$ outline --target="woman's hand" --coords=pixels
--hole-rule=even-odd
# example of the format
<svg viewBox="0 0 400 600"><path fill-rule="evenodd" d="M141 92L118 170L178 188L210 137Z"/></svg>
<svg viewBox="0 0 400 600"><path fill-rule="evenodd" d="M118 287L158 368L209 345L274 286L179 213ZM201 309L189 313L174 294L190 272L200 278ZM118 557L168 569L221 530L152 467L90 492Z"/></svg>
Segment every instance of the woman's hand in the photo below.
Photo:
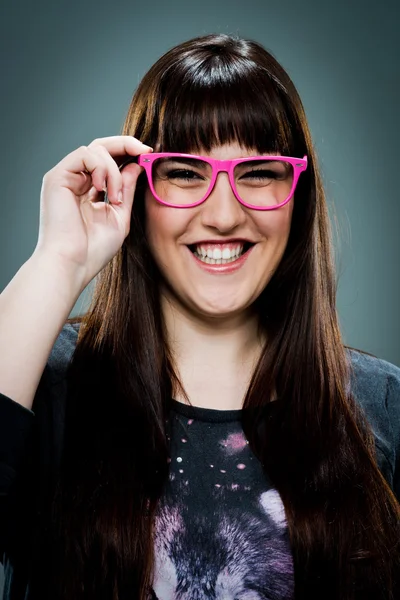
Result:
<svg viewBox="0 0 400 600"><path fill-rule="evenodd" d="M143 168L134 163L128 164L121 173L118 166L129 155L134 156L153 150L132 136L113 136L94 140L89 146L83 146L70 153L44 175L41 193L39 237L35 252L49 256L74 272L82 282L82 290L118 252L129 232L133 200L137 179ZM103 201L106 187L109 203Z"/></svg>

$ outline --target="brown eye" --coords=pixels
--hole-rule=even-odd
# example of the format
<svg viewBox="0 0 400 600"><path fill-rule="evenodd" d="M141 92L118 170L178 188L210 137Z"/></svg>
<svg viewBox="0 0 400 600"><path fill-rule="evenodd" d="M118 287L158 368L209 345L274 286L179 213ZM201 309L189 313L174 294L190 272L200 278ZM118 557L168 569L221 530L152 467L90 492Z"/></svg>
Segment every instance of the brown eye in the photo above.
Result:
<svg viewBox="0 0 400 600"><path fill-rule="evenodd" d="M167 178L172 179L181 179L188 180L199 179L203 179L199 174L191 170L178 169L174 169L176 170L167 171L165 175Z"/></svg>
<svg viewBox="0 0 400 600"><path fill-rule="evenodd" d="M272 170L266 169L254 169L252 170L247 172L242 175L241 174L241 178L245 178L250 179L250 178L259 179L276 179L280 177L280 174Z"/></svg>

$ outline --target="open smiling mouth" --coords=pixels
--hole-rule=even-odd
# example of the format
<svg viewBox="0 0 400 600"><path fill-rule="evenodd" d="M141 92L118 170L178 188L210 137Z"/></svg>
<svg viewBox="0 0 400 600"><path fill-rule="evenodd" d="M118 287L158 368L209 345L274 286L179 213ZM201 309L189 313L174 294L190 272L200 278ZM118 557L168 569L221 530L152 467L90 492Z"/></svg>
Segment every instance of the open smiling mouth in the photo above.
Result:
<svg viewBox="0 0 400 600"><path fill-rule="evenodd" d="M197 259L204 263L209 264L223 265L235 262L246 255L246 254L255 244L248 242L241 242L239 243L234 243L217 245L213 244L194 244L188 246L191 251Z"/></svg>

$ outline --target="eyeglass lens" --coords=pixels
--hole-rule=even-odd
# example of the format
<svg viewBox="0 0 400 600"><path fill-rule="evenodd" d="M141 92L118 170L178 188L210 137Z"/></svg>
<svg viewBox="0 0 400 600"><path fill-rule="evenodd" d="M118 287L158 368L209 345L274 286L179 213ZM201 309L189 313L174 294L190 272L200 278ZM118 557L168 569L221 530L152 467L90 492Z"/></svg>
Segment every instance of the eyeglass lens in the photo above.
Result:
<svg viewBox="0 0 400 600"><path fill-rule="evenodd" d="M162 201L175 205L189 205L201 201L207 194L211 186L212 176L212 168L210 164L199 159L191 159L179 157L165 157L154 160L152 170L152 178L155 192ZM293 165L285 161L279 161L271 159L244 161L235 166L233 179L237 194L241 200L250 205L257 207L266 207L275 206L285 201L291 193L294 174Z"/></svg>

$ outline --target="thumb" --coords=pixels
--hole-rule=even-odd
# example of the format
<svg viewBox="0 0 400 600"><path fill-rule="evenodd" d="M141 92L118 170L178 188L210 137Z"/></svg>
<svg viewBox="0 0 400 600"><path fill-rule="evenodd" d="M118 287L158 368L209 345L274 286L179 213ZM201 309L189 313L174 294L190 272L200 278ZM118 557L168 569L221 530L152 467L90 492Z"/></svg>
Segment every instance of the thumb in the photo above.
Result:
<svg viewBox="0 0 400 600"><path fill-rule="evenodd" d="M134 163L130 163L121 171L122 181L122 203L118 206L119 210L126 212L130 215L132 208L133 200L136 188L137 180L140 174L144 169L138 165Z"/></svg>

